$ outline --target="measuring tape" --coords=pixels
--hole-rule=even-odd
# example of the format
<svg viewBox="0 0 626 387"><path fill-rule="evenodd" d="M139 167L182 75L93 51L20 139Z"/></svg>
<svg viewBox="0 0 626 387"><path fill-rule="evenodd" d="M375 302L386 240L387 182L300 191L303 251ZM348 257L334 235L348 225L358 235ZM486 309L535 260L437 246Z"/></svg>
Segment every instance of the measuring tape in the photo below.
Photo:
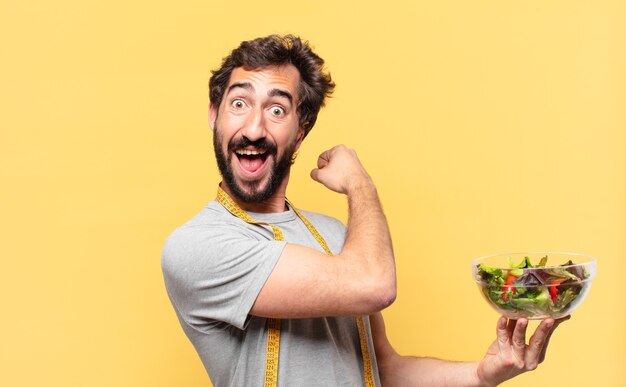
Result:
<svg viewBox="0 0 626 387"><path fill-rule="evenodd" d="M264 387L277 387L279 353L280 343L280 320L275 318L268 318L268 336L266 354L266 363L264 381ZM255 221L232 200L225 191L218 186L217 196L216 200L227 210L233 215L250 224L271 227L274 236L274 240L283 241L284 237L282 230L273 224ZM375 387L372 363L368 345L365 325L363 316L357 316L356 320L359 339L363 360L365 385L368 387ZM287 200L287 202L306 226L316 240L328 255L333 255L324 239L310 222Z"/></svg>

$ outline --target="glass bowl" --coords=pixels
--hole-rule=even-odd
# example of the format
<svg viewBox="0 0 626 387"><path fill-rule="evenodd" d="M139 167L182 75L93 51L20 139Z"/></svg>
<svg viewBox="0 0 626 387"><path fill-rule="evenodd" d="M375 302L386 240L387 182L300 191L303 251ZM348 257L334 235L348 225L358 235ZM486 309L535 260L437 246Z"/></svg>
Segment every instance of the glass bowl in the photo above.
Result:
<svg viewBox="0 0 626 387"><path fill-rule="evenodd" d="M559 318L570 314L578 307L587 295L596 272L596 259L585 254L554 252L529 252L492 255L474 259L472 263L473 278L485 299L496 311L510 319L526 318L531 319Z"/></svg>

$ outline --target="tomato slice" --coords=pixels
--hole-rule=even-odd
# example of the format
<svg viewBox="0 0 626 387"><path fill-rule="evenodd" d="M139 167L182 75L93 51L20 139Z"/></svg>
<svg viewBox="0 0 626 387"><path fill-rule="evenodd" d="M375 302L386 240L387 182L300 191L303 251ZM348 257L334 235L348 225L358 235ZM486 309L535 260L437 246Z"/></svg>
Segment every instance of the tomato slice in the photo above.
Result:
<svg viewBox="0 0 626 387"><path fill-rule="evenodd" d="M517 294L516 287L512 285L515 279L519 278L518 277L513 275L509 275L506 280L505 284L502 288L502 299L505 301L509 301L510 298L508 293Z"/></svg>
<svg viewBox="0 0 626 387"><path fill-rule="evenodd" d="M553 303L556 303L558 299L557 297L558 291L558 290L557 286L563 282L563 280L557 280L553 282L549 288L549 293Z"/></svg>

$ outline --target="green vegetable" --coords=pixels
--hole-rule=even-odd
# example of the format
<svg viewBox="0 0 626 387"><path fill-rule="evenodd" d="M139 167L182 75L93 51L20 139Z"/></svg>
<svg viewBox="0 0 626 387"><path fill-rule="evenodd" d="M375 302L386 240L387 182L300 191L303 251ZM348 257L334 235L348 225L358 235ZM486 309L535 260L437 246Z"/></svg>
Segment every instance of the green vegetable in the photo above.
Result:
<svg viewBox="0 0 626 387"><path fill-rule="evenodd" d="M521 263L515 264L509 257L509 269L494 268L482 264L478 265L477 279L482 283L482 290L485 296L499 308L517 313L521 316L548 316L557 314L567 308L576 298L583 287L582 281L590 275L580 268L572 268L573 263L569 261L563 265L555 267L547 267L548 256L542 257L538 264L534 267L529 257L525 256ZM522 270L532 268L534 270Z"/></svg>

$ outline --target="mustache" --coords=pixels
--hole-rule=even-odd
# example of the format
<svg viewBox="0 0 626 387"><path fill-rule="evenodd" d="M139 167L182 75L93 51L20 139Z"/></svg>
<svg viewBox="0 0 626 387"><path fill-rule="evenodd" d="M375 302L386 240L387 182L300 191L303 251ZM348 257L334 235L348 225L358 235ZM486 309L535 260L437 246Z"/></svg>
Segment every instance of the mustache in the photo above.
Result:
<svg viewBox="0 0 626 387"><path fill-rule="evenodd" d="M241 149L246 147L251 146L259 150L265 150L267 153L276 154L277 148L276 144L265 139L260 139L255 141L251 141L244 137L239 138L231 140L228 145L228 151L231 152L237 149Z"/></svg>

